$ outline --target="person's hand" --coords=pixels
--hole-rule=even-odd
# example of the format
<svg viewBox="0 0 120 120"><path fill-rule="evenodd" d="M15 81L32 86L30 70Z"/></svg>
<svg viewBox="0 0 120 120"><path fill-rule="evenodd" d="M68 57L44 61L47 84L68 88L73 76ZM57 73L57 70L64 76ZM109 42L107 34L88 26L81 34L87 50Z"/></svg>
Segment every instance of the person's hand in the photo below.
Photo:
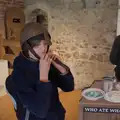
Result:
<svg viewBox="0 0 120 120"><path fill-rule="evenodd" d="M48 56L53 60L51 61L55 61L57 59L61 60L59 59L61 58L57 55L52 53L48 53Z"/></svg>
<svg viewBox="0 0 120 120"><path fill-rule="evenodd" d="M52 60L52 64L63 74L67 72L67 71L64 64L60 61L60 56L59 58L56 54L48 53L48 55Z"/></svg>
<svg viewBox="0 0 120 120"><path fill-rule="evenodd" d="M44 55L46 56L41 57L39 65L40 73L40 81L45 82L49 82L48 77L49 72L52 59L47 55L49 54Z"/></svg>

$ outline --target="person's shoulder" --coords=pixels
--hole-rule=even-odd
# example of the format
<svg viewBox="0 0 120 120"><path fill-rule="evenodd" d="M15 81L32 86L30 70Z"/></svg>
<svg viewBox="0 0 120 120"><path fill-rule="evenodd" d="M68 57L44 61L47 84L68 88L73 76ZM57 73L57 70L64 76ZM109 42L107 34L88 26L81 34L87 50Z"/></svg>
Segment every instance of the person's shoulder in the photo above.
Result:
<svg viewBox="0 0 120 120"><path fill-rule="evenodd" d="M115 43L116 44L120 44L120 35L119 35L117 36L116 36L114 41Z"/></svg>
<svg viewBox="0 0 120 120"><path fill-rule="evenodd" d="M13 63L13 67L21 67L19 68L26 66L27 65L26 61L22 55L23 54L19 53L18 56L16 56Z"/></svg>
<svg viewBox="0 0 120 120"><path fill-rule="evenodd" d="M14 62L15 65L16 63L21 61L22 57L21 58L21 53L20 53L15 57Z"/></svg>

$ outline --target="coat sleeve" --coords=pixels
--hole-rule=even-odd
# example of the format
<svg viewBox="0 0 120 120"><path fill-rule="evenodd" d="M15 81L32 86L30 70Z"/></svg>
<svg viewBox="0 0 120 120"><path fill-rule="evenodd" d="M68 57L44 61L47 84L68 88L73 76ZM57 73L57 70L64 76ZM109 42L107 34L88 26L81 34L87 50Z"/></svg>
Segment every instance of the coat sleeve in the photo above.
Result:
<svg viewBox="0 0 120 120"><path fill-rule="evenodd" d="M57 81L58 87L59 87L65 92L69 92L74 90L74 78L70 70L71 69L68 69L68 73L64 75L62 75L55 67L57 74L56 72L57 76Z"/></svg>
<svg viewBox="0 0 120 120"><path fill-rule="evenodd" d="M32 89L34 88L27 87L29 86L25 83L24 72L23 72L18 69L13 72L12 79L14 79L15 84L17 88L17 94L20 100L25 107L28 108L29 111L37 116L37 117L42 118L46 118L50 104L51 94L52 87L51 82L46 83L42 82L39 81L36 85L36 90Z"/></svg>

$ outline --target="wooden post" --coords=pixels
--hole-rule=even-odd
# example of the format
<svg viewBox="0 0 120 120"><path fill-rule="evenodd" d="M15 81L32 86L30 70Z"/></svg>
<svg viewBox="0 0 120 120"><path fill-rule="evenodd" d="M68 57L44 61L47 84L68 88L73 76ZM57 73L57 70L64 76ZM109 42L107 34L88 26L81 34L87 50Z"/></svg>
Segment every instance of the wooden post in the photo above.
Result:
<svg viewBox="0 0 120 120"><path fill-rule="evenodd" d="M0 34L0 59L2 59L5 54L5 51L3 45L3 41L2 34Z"/></svg>

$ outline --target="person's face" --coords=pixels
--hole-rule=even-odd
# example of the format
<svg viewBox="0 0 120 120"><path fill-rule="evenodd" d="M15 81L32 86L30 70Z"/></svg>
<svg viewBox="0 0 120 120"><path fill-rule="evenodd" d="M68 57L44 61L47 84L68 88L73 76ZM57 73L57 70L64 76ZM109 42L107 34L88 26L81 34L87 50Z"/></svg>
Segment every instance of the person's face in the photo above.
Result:
<svg viewBox="0 0 120 120"><path fill-rule="evenodd" d="M48 48L48 42L45 40L41 40L40 44L34 47L33 46L33 50L37 53L35 54L38 54L40 58L45 56L46 53Z"/></svg>

